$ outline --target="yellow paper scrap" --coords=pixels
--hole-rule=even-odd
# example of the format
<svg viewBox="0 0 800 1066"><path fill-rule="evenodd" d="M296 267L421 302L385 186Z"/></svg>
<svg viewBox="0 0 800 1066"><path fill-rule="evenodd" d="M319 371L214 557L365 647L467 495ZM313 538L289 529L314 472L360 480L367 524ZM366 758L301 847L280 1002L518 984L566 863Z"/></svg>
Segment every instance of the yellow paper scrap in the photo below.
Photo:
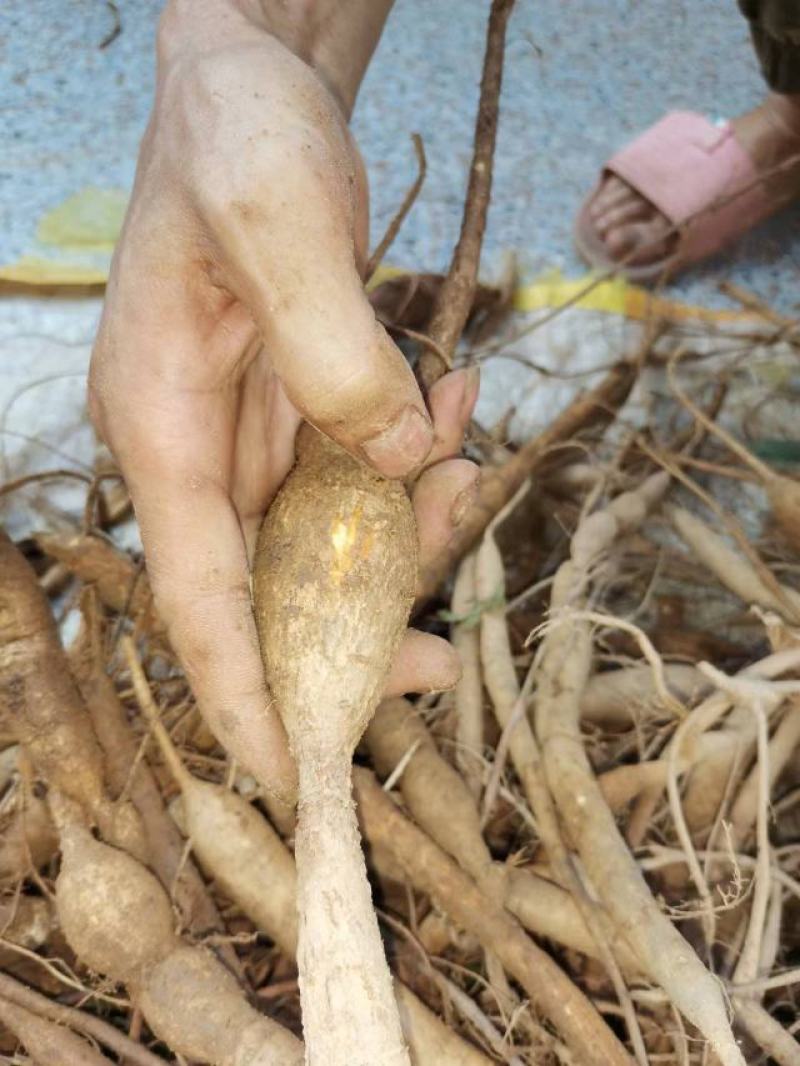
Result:
<svg viewBox="0 0 800 1066"><path fill-rule="evenodd" d="M129 194L124 190L86 187L41 217L36 232L37 244L33 250L15 262L0 265L0 280L30 286L48 286L102 285L106 282L114 246L120 234Z"/></svg>
<svg viewBox="0 0 800 1066"><path fill-rule="evenodd" d="M41 243L64 249L77 248L112 252L121 230L129 194L123 190L86 187L73 195L41 218L37 231L37 238Z"/></svg>

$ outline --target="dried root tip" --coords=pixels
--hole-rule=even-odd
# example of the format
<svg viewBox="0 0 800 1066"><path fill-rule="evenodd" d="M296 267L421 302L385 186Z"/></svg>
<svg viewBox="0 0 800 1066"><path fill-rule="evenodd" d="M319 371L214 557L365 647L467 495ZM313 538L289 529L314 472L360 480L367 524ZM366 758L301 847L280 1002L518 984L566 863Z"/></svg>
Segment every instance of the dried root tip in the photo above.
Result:
<svg viewBox="0 0 800 1066"><path fill-rule="evenodd" d="M764 583L749 562L729 546L726 540L699 518L682 508L671 506L666 512L676 530L702 564L708 568L725 587L749 605L753 604L773 610L784 617L789 614L793 620L800 618L800 593L784 585L780 586L780 597Z"/></svg>

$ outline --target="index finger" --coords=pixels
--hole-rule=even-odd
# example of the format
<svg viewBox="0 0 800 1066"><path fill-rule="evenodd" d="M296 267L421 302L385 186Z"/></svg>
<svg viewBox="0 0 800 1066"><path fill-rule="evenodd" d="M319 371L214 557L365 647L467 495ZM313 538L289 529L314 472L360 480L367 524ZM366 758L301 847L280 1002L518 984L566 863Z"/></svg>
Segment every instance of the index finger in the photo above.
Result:
<svg viewBox="0 0 800 1066"><path fill-rule="evenodd" d="M296 786L295 769L279 714L268 695L250 597L249 568L243 531L227 489L214 470L220 459L210 451L214 435L206 426L201 440L196 437L179 447L172 440L169 447L150 436L120 458L139 523L155 600L203 716L221 745L272 794L292 803Z"/></svg>

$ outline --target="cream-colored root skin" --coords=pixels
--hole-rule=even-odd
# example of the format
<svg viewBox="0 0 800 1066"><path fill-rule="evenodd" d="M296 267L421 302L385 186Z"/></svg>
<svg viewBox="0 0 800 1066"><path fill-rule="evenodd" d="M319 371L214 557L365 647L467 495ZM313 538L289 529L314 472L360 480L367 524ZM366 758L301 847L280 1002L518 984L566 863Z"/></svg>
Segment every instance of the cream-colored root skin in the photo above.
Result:
<svg viewBox="0 0 800 1066"><path fill-rule="evenodd" d="M118 981L134 980L177 942L173 927L174 920L168 897L155 877L134 858L119 850L96 841L88 830L79 826L67 826L61 830L62 865L56 884L56 904L61 927L71 947L89 967Z"/></svg>
<svg viewBox="0 0 800 1066"><path fill-rule="evenodd" d="M297 945L297 924L295 907L296 889L295 865L288 850L266 820L243 798L219 786L195 780L191 788L184 788L183 803L188 835L201 866L212 875L219 888L275 940L281 949L293 956Z"/></svg>
<svg viewBox="0 0 800 1066"><path fill-rule="evenodd" d="M338 767L316 765L308 771L319 790L304 798L305 771L300 770L301 803L295 840L295 853L298 875L298 911L300 920L298 954L302 1014L308 1061L313 1066L361 1066L405 1064L409 1063L374 910L350 790L350 762Z"/></svg>
<svg viewBox="0 0 800 1066"><path fill-rule="evenodd" d="M31 1057L29 1061L38 1066L113 1066L109 1059L85 1040L64 1026L43 1018L15 1004L0 999L0 1023L15 1035Z"/></svg>
<svg viewBox="0 0 800 1066"><path fill-rule="evenodd" d="M489 1066L490 1060L477 1048L465 1041L446 1025L405 986L399 982L395 982L395 991L404 1031L408 1035L412 1066Z"/></svg>
<svg viewBox="0 0 800 1066"><path fill-rule="evenodd" d="M150 970L139 989L139 1003L150 1027L172 1048L180 1051L186 1057L210 1062L218 1066L299 1066L302 1061L302 1044L288 1030L250 1007L236 980L209 950L194 946L178 945Z"/></svg>
<svg viewBox="0 0 800 1066"><path fill-rule="evenodd" d="M350 769L353 750L374 712L412 607L417 567L416 531L410 502L402 485L381 478L308 426L298 438L298 462L270 508L261 531L254 569L255 610L268 683L286 728L299 775L299 814L295 848L298 874L299 968L306 1060L312 1066L360 1066L409 1063L372 902L351 799Z"/></svg>

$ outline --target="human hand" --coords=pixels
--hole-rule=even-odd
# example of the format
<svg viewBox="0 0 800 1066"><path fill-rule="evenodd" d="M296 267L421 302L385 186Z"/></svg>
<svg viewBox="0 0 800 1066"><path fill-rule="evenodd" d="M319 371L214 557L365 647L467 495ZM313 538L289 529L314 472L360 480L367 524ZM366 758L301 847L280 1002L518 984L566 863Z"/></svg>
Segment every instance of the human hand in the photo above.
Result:
<svg viewBox="0 0 800 1066"><path fill-rule="evenodd" d="M303 417L387 476L401 477L429 460L414 492L423 566L453 533L453 514L474 489L478 471L464 460L454 459L477 394L477 378L462 370L441 380L429 394L430 415L405 360L373 317L358 273L368 240L365 173L339 105L315 72L232 0L170 5L160 33L156 103L142 146L133 195L112 270L90 373L90 403L95 424L119 462L134 501L156 601L202 712L220 742L266 786L286 796L293 788L294 772L280 721L268 701L250 600L249 563L263 515L294 460L294 436ZM436 638L410 634L389 680L392 692L448 687L459 674L452 650Z"/></svg>

